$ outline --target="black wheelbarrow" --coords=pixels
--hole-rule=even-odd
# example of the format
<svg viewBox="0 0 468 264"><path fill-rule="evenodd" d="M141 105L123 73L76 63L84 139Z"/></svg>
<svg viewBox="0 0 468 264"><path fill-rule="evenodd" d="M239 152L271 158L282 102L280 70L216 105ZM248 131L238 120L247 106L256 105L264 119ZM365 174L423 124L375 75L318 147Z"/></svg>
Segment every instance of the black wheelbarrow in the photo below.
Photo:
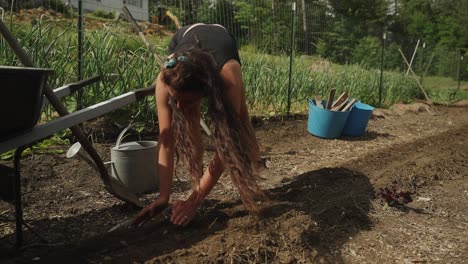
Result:
<svg viewBox="0 0 468 264"><path fill-rule="evenodd" d="M117 198L139 207L143 206L139 198L119 182L110 176L104 163L78 124L94 118L137 101L149 95L154 95L155 85L129 92L88 107L71 114L60 101L60 97L66 96L83 87L99 80L100 76L96 76L52 90L46 85L36 83L35 88L29 90L30 94L24 96L41 100L36 94L42 89L48 103L50 103L61 117L47 123L34 126L40 114L41 103L36 101L30 105L36 112L32 113L24 112L26 118L18 124L5 126L5 131L0 133L0 154L12 149L16 149L14 157L14 170L1 168L0 175L12 175L15 180L13 197L16 208L16 220L17 245L21 245L22 239L21 190L20 186L19 163L22 151L37 141L50 136L59 131L69 128L92 159L106 190ZM2 21L0 19L0 33L23 65L30 68L34 68L34 63ZM9 101L8 105L14 105L14 109L19 109L25 107L24 100L15 101L10 98L1 96L0 100ZM12 78L12 87L0 86L0 90L15 89L15 85L22 76L18 75L6 74L5 79ZM16 113L8 108L6 113L10 113L16 117ZM0 79L0 84L7 83ZM2 126L0 131L4 131Z"/></svg>
<svg viewBox="0 0 468 264"><path fill-rule="evenodd" d="M3 94L0 98L0 108L2 115L0 115L0 154L16 148L13 168L0 164L0 199L15 205L16 231L16 237L17 247L23 243L22 226L24 225L35 233L23 220L22 213L20 163L21 155L23 151L37 142L46 138L58 132L122 107L137 101L149 95L154 94L155 85L123 94L51 121L37 125L41 112L42 106L48 102L44 95L48 75L53 72L49 69L0 66L0 90ZM87 85L100 80L99 75L82 81L66 85L52 91L57 98L66 96ZM112 191L127 192L116 182L111 182Z"/></svg>
<svg viewBox="0 0 468 264"><path fill-rule="evenodd" d="M53 71L49 69L12 67L0 66L0 91L2 95L0 102L0 120L1 127L0 132L0 142L3 142L16 136L32 130L36 125L40 117L43 100L43 91L46 84L48 75ZM0 198L14 205L15 207L17 238L17 242L21 243L22 235L21 228L23 224L22 213L21 190L21 180L19 166L21 153L27 146L27 144L18 148L15 154L14 163L14 168L2 165L0 167Z"/></svg>
<svg viewBox="0 0 468 264"><path fill-rule="evenodd" d="M48 75L52 73L51 69L0 66L0 83L2 98L0 104L0 123L2 127L0 131L0 142L15 135L32 129L37 123L40 117L41 109L43 101L43 93L47 80Z"/></svg>

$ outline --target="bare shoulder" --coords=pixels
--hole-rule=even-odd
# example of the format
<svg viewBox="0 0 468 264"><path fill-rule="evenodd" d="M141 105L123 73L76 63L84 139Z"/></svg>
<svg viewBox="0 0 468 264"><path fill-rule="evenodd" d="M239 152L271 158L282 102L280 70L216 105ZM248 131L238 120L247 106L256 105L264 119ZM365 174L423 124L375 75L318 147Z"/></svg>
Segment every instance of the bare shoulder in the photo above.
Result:
<svg viewBox="0 0 468 264"><path fill-rule="evenodd" d="M234 60L229 60L223 67L220 73L221 77L226 85L227 93L232 105L238 114L241 112L243 101L245 101L245 91L242 76L241 66L238 61Z"/></svg>
<svg viewBox="0 0 468 264"><path fill-rule="evenodd" d="M172 111L169 105L169 97L168 86L162 81L161 74L159 74L156 80L156 89L155 93L157 110L158 119L160 132L160 135L165 135L171 132L171 121Z"/></svg>
<svg viewBox="0 0 468 264"><path fill-rule="evenodd" d="M231 59L226 62L222 68L220 72L220 74L222 78L228 87L228 89L231 88L236 88L243 87L242 73L241 66L237 60Z"/></svg>
<svg viewBox="0 0 468 264"><path fill-rule="evenodd" d="M162 80L162 75L161 73L157 75L156 82L156 89L155 94L157 103L160 104L167 105L168 103L169 96L168 87Z"/></svg>

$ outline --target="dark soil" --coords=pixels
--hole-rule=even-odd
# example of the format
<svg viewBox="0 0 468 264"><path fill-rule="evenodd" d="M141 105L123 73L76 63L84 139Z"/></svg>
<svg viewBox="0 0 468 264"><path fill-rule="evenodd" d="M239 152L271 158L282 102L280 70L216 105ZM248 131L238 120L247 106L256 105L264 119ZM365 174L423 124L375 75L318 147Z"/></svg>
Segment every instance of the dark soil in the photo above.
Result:
<svg viewBox="0 0 468 264"><path fill-rule="evenodd" d="M112 227L137 213L138 209L122 202L106 192L96 172L83 161L76 159L66 159L65 154L39 154L23 158L22 165L25 221L49 243L44 242L25 228L25 246L19 251L11 250L14 243L14 207L4 202L0 202L0 262L11 263L280 263L466 263L468 256L468 107L427 106L423 104L396 105L390 110L376 109L365 136L358 138L347 137L336 140L321 139L307 133L307 120L303 118L257 122L257 133L268 168L264 173L265 180L260 183L270 194L270 200L259 202L262 212L260 216L249 214L242 205L228 175L224 176L209 196L193 222L186 228L176 227L161 216L143 227L106 232ZM395 207L389 206L378 197L379 189L392 186L411 193L412 203ZM185 197L190 189L183 169L179 169L172 200ZM109 159L110 144L95 144L105 161ZM156 194L141 195L142 200L149 204ZM206 151L207 161L213 151ZM66 151L68 146L55 146Z"/></svg>

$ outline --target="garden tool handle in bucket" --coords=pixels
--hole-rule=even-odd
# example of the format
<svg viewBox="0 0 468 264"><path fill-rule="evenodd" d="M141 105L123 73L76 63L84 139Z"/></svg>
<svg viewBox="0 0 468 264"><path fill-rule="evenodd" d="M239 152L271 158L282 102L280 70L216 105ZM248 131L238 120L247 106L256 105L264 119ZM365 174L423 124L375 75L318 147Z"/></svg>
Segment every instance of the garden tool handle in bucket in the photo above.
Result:
<svg viewBox="0 0 468 264"><path fill-rule="evenodd" d="M127 131L135 125L139 124L143 124L140 122L136 122L138 123L130 123L127 127L122 130L118 137L116 141L115 148L115 149L119 149L119 147L124 136Z"/></svg>

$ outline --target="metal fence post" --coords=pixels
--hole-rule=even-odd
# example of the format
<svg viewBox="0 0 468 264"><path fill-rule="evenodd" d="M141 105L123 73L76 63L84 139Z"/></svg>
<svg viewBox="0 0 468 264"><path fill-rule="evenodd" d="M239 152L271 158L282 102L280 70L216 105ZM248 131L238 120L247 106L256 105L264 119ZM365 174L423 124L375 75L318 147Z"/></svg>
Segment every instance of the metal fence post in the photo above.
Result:
<svg viewBox="0 0 468 264"><path fill-rule="evenodd" d="M385 48L386 34L384 30L383 35L382 44L381 61L381 67L380 72L381 70L380 76L379 93L379 105L381 105L382 101L383 80L384 62L384 52Z"/></svg>
<svg viewBox="0 0 468 264"><path fill-rule="evenodd" d="M80 0L78 2L78 81L79 81L83 79L83 2L84 1ZM83 90L79 90L77 96L77 110L79 110L83 108L82 102Z"/></svg>
<svg viewBox="0 0 468 264"><path fill-rule="evenodd" d="M463 56L461 55L461 51L462 50L458 49L458 53L457 68L457 76L458 88L456 89L460 90L460 68L461 60L463 60Z"/></svg>
<svg viewBox="0 0 468 264"><path fill-rule="evenodd" d="M425 47L425 43L424 41L422 46L421 53L421 64L420 68L421 66L420 77L420 82L422 86L423 83L424 67L424 53Z"/></svg>
<svg viewBox="0 0 468 264"><path fill-rule="evenodd" d="M291 38L290 57L289 78L288 94L287 99L287 113L288 117L290 115L291 101L292 81L293 60L294 50L294 41L295 29L294 31L295 24L294 26L296 11L296 2L292 2L292 9L291 28L292 28L291 33Z"/></svg>

